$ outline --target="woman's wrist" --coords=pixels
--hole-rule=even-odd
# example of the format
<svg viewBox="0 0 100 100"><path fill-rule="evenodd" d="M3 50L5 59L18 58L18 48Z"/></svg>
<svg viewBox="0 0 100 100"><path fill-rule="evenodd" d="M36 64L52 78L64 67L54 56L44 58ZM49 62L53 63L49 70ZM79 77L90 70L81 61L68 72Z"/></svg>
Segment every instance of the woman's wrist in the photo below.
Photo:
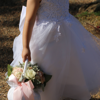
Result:
<svg viewBox="0 0 100 100"><path fill-rule="evenodd" d="M29 49L29 46L23 46L23 49Z"/></svg>
<svg viewBox="0 0 100 100"><path fill-rule="evenodd" d="M23 37L23 48L28 48L29 50L29 39L25 37L24 39Z"/></svg>

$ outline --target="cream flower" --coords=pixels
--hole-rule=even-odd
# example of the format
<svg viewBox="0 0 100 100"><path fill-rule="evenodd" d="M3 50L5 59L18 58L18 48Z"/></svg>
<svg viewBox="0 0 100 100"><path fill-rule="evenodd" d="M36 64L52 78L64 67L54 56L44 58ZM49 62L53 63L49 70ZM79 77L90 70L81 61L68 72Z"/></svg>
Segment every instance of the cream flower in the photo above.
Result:
<svg viewBox="0 0 100 100"><path fill-rule="evenodd" d="M23 72L23 68L14 67L12 73L15 77L19 80Z"/></svg>
<svg viewBox="0 0 100 100"><path fill-rule="evenodd" d="M23 72L23 68L15 67L13 68L13 72Z"/></svg>
<svg viewBox="0 0 100 100"><path fill-rule="evenodd" d="M25 73L25 77L29 79L34 79L36 74L36 72L32 69L27 69Z"/></svg>
<svg viewBox="0 0 100 100"><path fill-rule="evenodd" d="M15 71L14 76L19 80L22 74L22 72L16 72Z"/></svg>

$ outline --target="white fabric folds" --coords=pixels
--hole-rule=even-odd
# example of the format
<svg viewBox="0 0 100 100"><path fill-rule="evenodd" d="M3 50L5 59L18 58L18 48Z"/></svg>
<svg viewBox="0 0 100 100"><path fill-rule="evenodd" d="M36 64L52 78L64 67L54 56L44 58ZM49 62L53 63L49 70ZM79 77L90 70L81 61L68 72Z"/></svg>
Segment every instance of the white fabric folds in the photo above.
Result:
<svg viewBox="0 0 100 100"><path fill-rule="evenodd" d="M52 79L48 82L45 88L44 92L39 92L41 97L41 100L62 100L65 98L71 98L79 100L89 100L90 98L90 93L96 93L100 87L100 51L96 43L92 37L91 33L88 32L81 24L77 19L70 14L69 13L69 17L65 17L67 18L58 22L56 21L49 21L41 19L38 20L38 16L37 15L37 19L33 28L32 34L30 42L30 47L31 53L32 63L37 63L40 65L44 72L52 75ZM22 56L21 58L22 48L22 34L25 17L26 12L26 8L24 7L23 7L21 15L19 27L20 31L21 32L19 36L15 38L13 46L14 59L11 64L13 66L19 64L19 61L22 62ZM57 38L60 41L56 41ZM13 89L9 91L11 92Z"/></svg>

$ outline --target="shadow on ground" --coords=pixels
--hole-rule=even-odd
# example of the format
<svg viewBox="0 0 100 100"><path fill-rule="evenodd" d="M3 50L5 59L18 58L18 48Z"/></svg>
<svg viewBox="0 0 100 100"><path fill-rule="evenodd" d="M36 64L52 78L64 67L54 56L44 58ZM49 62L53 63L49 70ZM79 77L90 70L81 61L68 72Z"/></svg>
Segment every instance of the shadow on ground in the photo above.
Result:
<svg viewBox="0 0 100 100"><path fill-rule="evenodd" d="M24 4L25 5L26 5L26 1L28 0L0 0L0 7L6 6L13 7L17 5L19 5L19 6Z"/></svg>
<svg viewBox="0 0 100 100"><path fill-rule="evenodd" d="M12 60L13 54L11 46L12 47L13 38L10 38L7 36L0 35L0 72L6 72L7 70L7 64L10 64L13 59ZM4 34L1 32L0 30L0 34Z"/></svg>

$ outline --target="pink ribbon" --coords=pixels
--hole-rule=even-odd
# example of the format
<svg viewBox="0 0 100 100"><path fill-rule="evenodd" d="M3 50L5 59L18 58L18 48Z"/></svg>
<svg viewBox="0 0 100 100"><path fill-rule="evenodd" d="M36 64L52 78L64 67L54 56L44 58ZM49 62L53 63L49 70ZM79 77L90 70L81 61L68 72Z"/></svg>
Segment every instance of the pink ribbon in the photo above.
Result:
<svg viewBox="0 0 100 100"><path fill-rule="evenodd" d="M24 83L25 82L22 83L18 82L17 78L12 74L11 74L9 78L9 82L12 82L16 84L17 86L18 84L17 88L15 88L13 95L13 100L23 100L23 98L26 100L34 100L33 88L34 88L33 84L30 79L29 81Z"/></svg>

